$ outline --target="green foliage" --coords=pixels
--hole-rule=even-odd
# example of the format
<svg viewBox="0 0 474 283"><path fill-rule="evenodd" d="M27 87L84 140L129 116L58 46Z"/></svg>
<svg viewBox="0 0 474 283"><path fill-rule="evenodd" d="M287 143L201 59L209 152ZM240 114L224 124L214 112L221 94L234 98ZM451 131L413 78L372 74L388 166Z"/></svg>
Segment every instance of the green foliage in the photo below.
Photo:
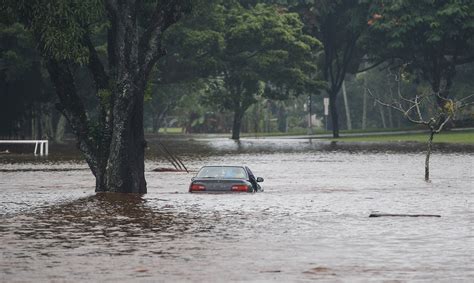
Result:
<svg viewBox="0 0 474 283"><path fill-rule="evenodd" d="M33 48L34 45L31 34L19 23L15 23L11 25L0 23L0 37L1 41L0 46L0 69L5 76L5 79L9 81L20 79L22 74L32 68L32 64L34 60L38 61L39 59Z"/></svg>
<svg viewBox="0 0 474 283"><path fill-rule="evenodd" d="M426 143L427 138L426 134L416 134L409 133L401 135L400 134L394 135L372 135L368 136L348 137L333 139L337 141L350 142L392 142L396 143L405 142L415 142ZM474 144L474 132L446 132L444 133L440 133L437 137L434 143L449 143L470 144Z"/></svg>
<svg viewBox="0 0 474 283"><path fill-rule="evenodd" d="M29 119L31 115L31 110L40 103L52 100L51 96L53 90L48 82L47 72L43 68L40 56L35 50L35 45L32 34L21 24L9 22L7 18L0 19L0 102L0 135L8 135L21 133L25 133L27 128L31 123Z"/></svg>
<svg viewBox="0 0 474 283"><path fill-rule="evenodd" d="M386 1L376 1L372 7L371 18L367 21L371 31L371 36L367 46L374 59L395 59L407 64L407 70L430 82L435 92L440 91L442 80L446 81L446 89L450 87L451 81L455 74L455 66L474 61L474 2L459 0L431 1L415 1L399 0L387 3Z"/></svg>
<svg viewBox="0 0 474 283"><path fill-rule="evenodd" d="M384 32L389 47L398 48L415 48L416 51L422 49L420 45L432 44L435 49L442 44L448 44L445 48L453 53L455 44L462 48L472 41L474 29L474 3L471 1L452 1L395 1L391 4L381 4L373 6L373 15L368 24L372 26L374 30ZM417 41L413 41L416 37Z"/></svg>
<svg viewBox="0 0 474 283"><path fill-rule="evenodd" d="M188 64L199 71L201 76L211 78L206 92L208 96L203 100L224 109L233 110L237 108L245 111L251 104L255 103L257 96L279 92L281 98L286 98L290 92L297 93L308 91L316 91L321 87L321 83L313 79L317 71L314 61L315 52L320 45L319 41L314 38L303 33L303 25L298 15L270 5L258 4L249 8L243 6L236 1L209 1L209 5L205 5L199 10L195 10L192 17L175 26L168 34L166 42L169 49L177 50L175 54L182 61L187 60ZM274 92L264 92L265 88Z"/></svg>
<svg viewBox="0 0 474 283"><path fill-rule="evenodd" d="M37 37L38 46L40 50L44 55L60 60L69 60L83 64L87 62L88 54L88 50L83 44L83 38L88 29L103 18L104 13L103 8L103 1L99 0L84 0L80 1L70 0L5 0L1 7L2 11L7 11L17 16L20 21L26 23L28 28L32 30Z"/></svg>
<svg viewBox="0 0 474 283"><path fill-rule="evenodd" d="M97 95L99 98L102 105L105 105L110 106L111 102L112 92L108 89L99 89L97 93Z"/></svg>

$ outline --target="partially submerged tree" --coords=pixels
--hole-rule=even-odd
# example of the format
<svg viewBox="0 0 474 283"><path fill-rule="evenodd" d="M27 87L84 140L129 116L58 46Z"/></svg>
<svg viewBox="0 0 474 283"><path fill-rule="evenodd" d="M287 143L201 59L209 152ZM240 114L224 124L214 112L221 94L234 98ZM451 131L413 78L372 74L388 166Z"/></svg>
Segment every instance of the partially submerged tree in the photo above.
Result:
<svg viewBox="0 0 474 283"><path fill-rule="evenodd" d="M59 109L68 121L78 141L78 146L96 179L96 192L123 192L146 193L146 183L144 175L144 153L146 145L143 126L143 111L144 95L150 73L156 62L167 53L162 44L163 33L172 25L179 20L189 8L189 1L177 1L165 0L151 1L129 0L125 1L109 0L104 1L96 0L73 1L65 0L42 1L38 0L9 0L0 5L4 14L14 14L32 31L38 42L38 49L47 62L48 70L59 99ZM74 72L78 65L86 66L95 82L95 90L100 108L98 121L92 121L77 90ZM102 61L93 41L94 29L101 24L107 25L107 62Z"/></svg>
<svg viewBox="0 0 474 283"><path fill-rule="evenodd" d="M379 0L373 2L371 14L368 24L370 28L370 37L369 54L374 61L388 61L394 66L402 66L400 74L411 74L417 80L429 81L432 91L426 94L409 97L399 95L399 101L387 103L377 100L381 104L402 112L411 122L427 126L430 130L426 163L425 180L429 180L429 159L434 135L440 132L448 121L452 120L457 111L465 106L466 99L455 99L450 92L456 72L456 67L474 61L474 2L449 0L445 1L409 1L405 0L388 2ZM431 114L424 114L420 109L423 104L428 104Z"/></svg>
<svg viewBox="0 0 474 283"><path fill-rule="evenodd" d="M397 94L388 99L381 99L379 95L373 93L371 89L367 88L368 93L375 99L376 103L402 113L407 120L414 124L425 126L429 131L429 135L425 163L425 180L428 181L430 173L429 168L429 163L433 145L433 140L435 135L440 133L450 121L454 120L457 114L465 107L473 104L472 99L474 95L468 96L458 100L443 97L438 93L434 97L429 90L422 93L417 93L409 95L401 93L401 85L404 74L403 67L399 71L394 77L397 84ZM443 100L441 108L436 100Z"/></svg>

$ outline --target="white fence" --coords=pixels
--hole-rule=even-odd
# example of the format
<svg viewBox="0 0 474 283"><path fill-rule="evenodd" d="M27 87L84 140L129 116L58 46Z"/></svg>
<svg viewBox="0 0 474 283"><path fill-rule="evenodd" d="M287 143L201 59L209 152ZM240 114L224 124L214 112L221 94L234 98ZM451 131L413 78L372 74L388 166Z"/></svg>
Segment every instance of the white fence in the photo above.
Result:
<svg viewBox="0 0 474 283"><path fill-rule="evenodd" d="M49 145L48 140L0 140L0 144L35 144L34 153L35 156L38 155L38 145L39 147L39 155L41 156L45 155L47 156L49 152Z"/></svg>

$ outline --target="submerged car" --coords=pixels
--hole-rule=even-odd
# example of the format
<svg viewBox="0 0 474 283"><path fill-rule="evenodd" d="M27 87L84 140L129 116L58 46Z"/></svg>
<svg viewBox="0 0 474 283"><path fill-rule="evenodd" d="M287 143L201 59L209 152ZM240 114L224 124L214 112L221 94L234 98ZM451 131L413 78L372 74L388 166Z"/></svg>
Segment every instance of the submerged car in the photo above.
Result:
<svg viewBox="0 0 474 283"><path fill-rule="evenodd" d="M198 172L196 176L191 179L191 183L189 187L189 192L256 192L263 191L262 187L257 183L263 182L264 178L258 177L256 178L250 169L246 166L203 166Z"/></svg>

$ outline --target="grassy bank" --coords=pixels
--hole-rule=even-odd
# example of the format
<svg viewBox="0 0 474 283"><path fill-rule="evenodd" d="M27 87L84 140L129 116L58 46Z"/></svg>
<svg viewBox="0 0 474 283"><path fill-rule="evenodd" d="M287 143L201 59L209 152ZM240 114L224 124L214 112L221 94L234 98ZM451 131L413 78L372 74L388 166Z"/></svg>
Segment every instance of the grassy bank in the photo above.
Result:
<svg viewBox="0 0 474 283"><path fill-rule="evenodd" d="M336 139L330 139L335 141L354 142L411 142L426 142L428 138L428 133L422 133L420 134L380 135L363 136L351 137L344 137ZM468 132L444 132L437 134L434 138L434 143L451 143L470 144L474 144L474 131L470 131Z"/></svg>
<svg viewBox="0 0 474 283"><path fill-rule="evenodd" d="M301 136L308 135L308 130L303 128L298 128L296 129L292 129L287 132L257 132L259 133L251 132L249 133L245 132L241 133L241 137L266 137ZM421 130L424 128L410 127L406 127L402 128L383 128L385 129L377 128L360 129L348 130L340 130L340 134L344 135L345 134L357 134L364 133L385 132L408 131L417 130ZM332 131L331 130L313 129L312 135L331 135Z"/></svg>
<svg viewBox="0 0 474 283"><path fill-rule="evenodd" d="M354 142L426 142L428 138L428 133L410 133L409 130L419 130L414 128L396 129L369 129L364 131L360 130L345 131L341 131L342 137L337 139L330 138L331 132L327 131L315 131L313 134L313 138L319 138L335 141ZM467 130L465 131L449 131L440 133L435 136L434 141L436 143L474 144L474 130ZM241 137L245 138L262 137L304 136L308 133L301 131L291 131L293 132L282 133L278 132L262 133L242 133ZM182 128L168 128L166 133L164 133L164 129L160 129L160 134L168 134L173 135L175 134L182 135ZM231 134L229 132L224 134L213 134L216 136L230 138ZM400 134L398 133L389 133L397 131L407 131L407 133ZM376 134L381 131L385 134Z"/></svg>

